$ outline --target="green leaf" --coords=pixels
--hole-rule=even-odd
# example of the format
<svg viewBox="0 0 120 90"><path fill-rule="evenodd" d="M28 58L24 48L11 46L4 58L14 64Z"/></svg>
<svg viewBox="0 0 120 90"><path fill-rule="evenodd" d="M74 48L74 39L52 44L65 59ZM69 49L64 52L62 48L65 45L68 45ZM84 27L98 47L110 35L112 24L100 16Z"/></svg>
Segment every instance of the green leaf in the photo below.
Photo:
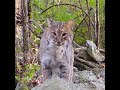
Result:
<svg viewBox="0 0 120 90"><path fill-rule="evenodd" d="M18 76L15 76L15 79L19 81L20 80Z"/></svg>
<svg viewBox="0 0 120 90"><path fill-rule="evenodd" d="M37 28L36 31L38 34L42 31L41 30L40 28Z"/></svg>

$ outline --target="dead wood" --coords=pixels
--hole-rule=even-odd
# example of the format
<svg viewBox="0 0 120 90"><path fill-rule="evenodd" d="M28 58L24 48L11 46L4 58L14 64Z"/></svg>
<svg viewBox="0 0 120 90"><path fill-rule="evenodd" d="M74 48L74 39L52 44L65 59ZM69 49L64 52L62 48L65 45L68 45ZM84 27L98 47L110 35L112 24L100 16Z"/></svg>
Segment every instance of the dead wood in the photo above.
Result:
<svg viewBox="0 0 120 90"><path fill-rule="evenodd" d="M88 66L75 60L74 62L74 66L78 68L78 70L90 70L92 69Z"/></svg>
<svg viewBox="0 0 120 90"><path fill-rule="evenodd" d="M101 53L105 53L105 50L103 49L98 49Z"/></svg>
<svg viewBox="0 0 120 90"><path fill-rule="evenodd" d="M100 69L100 65L94 63L89 61L87 61L78 57L75 55L74 58L76 61L84 64L92 68L98 68L99 67Z"/></svg>

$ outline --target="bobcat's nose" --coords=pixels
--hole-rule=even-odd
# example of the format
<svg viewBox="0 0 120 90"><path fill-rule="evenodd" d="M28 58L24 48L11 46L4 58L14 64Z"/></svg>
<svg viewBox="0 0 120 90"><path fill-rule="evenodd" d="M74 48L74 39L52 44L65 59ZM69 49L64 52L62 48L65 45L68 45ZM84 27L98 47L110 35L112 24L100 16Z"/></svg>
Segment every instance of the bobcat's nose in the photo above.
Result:
<svg viewBox="0 0 120 90"><path fill-rule="evenodd" d="M57 46L61 46L63 44L61 42L57 42Z"/></svg>

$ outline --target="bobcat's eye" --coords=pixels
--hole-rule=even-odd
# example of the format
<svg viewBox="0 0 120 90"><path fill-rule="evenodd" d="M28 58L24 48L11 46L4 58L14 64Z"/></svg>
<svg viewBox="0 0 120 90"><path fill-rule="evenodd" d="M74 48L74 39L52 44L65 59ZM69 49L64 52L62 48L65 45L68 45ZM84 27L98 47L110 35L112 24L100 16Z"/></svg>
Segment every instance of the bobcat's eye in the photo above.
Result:
<svg viewBox="0 0 120 90"><path fill-rule="evenodd" d="M51 33L55 36L56 36L56 33L54 32Z"/></svg>
<svg viewBox="0 0 120 90"><path fill-rule="evenodd" d="M63 33L62 35L63 37L67 36L67 33Z"/></svg>

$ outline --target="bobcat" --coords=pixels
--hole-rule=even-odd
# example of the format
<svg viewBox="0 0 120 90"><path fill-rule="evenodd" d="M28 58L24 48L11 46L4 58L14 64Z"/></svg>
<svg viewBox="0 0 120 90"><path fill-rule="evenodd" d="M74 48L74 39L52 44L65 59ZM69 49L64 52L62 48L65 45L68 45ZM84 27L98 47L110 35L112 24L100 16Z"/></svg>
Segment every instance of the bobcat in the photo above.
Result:
<svg viewBox="0 0 120 90"><path fill-rule="evenodd" d="M47 27L42 35L40 43L40 57L42 69L43 79L44 80L51 78L51 76L55 74L56 75L68 81L72 81L73 69L74 55L73 46L72 48L73 35L73 31L72 31L74 26L74 22L73 21L69 21L65 23L66 22L59 22L53 21L49 19L47 19L48 25L48 27Z"/></svg>

